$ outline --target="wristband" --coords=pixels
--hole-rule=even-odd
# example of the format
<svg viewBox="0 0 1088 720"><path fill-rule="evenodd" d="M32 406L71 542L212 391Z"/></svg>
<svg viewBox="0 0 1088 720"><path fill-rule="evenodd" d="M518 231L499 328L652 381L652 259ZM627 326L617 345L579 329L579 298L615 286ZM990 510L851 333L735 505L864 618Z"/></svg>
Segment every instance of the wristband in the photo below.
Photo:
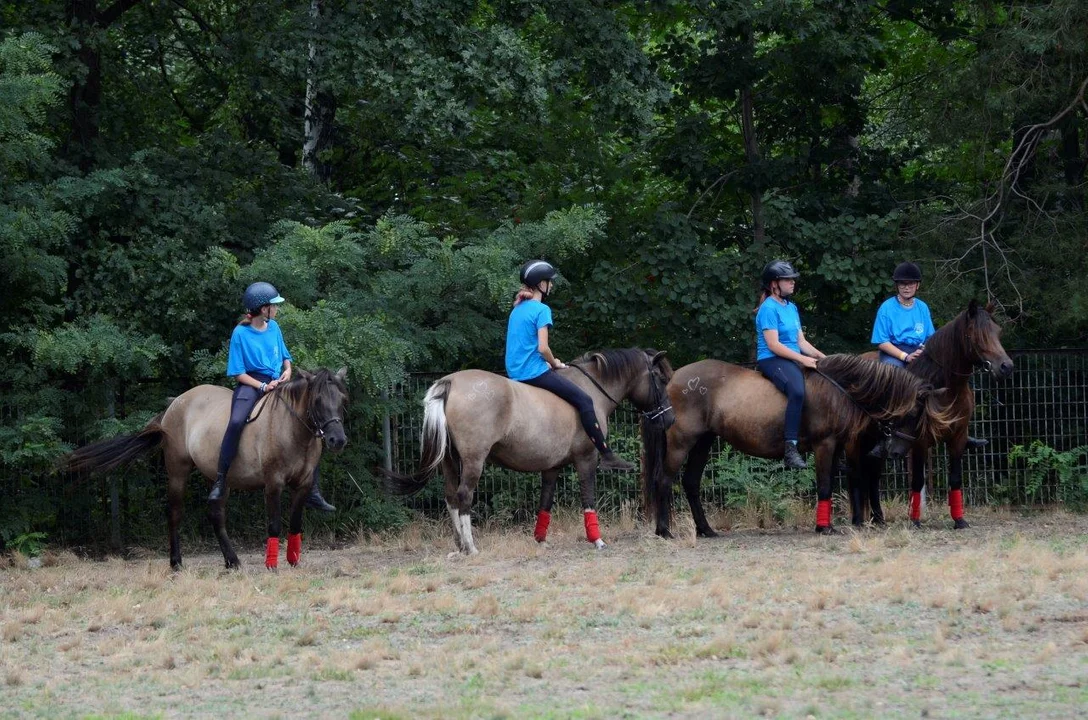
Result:
<svg viewBox="0 0 1088 720"><path fill-rule="evenodd" d="M259 389L262 393L265 392L265 391L267 384L266 382L262 382L260 386L259 385Z"/></svg>
<svg viewBox="0 0 1088 720"><path fill-rule="evenodd" d="M904 351L901 351L902 353L901 361L906 362L908 355L909 354Z"/></svg>

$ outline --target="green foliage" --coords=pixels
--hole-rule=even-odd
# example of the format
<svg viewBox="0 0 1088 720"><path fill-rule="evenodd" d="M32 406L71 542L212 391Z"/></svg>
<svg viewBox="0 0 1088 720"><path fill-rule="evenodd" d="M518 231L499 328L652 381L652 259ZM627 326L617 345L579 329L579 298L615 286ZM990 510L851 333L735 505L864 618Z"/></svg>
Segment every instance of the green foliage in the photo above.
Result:
<svg viewBox="0 0 1088 720"><path fill-rule="evenodd" d="M709 483L704 482L712 492L724 498L724 506L728 508L747 508L762 512L765 508L775 520L782 521L786 519L791 503L800 498L811 497L815 482L812 472L787 471L783 469L781 461L767 460L744 455L723 444L723 450L713 458L703 475L711 477Z"/></svg>
<svg viewBox="0 0 1088 720"><path fill-rule="evenodd" d="M1014 445L1008 455L1010 465L1023 467L1026 479L1025 492L1027 501L1037 500L1042 487L1049 485L1056 487L1058 499L1072 509L1081 510L1088 508L1088 444L1062 451L1058 451L1040 440L1033 440L1029 446Z"/></svg>

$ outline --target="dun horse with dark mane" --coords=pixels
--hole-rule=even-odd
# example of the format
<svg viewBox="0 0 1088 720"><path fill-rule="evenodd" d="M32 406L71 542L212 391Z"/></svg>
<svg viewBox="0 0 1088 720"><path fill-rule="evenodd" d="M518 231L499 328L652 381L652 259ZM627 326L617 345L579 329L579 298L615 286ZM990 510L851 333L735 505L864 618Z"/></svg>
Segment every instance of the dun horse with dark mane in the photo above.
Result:
<svg viewBox="0 0 1088 720"><path fill-rule="evenodd" d="M242 434L238 457L227 476L228 492L209 505L209 515L228 569L240 564L225 530L225 503L230 489L265 491L268 520L266 567L276 568L281 529L280 508L281 492L286 488L292 492L286 560L293 565L300 561L302 511L325 440L332 450L341 450L347 442L341 417L347 397L345 381L346 367L335 374L323 368L312 374L298 369L298 376L259 400L248 429ZM153 419L138 434L101 441L75 450L67 460L65 469L70 472L96 472L117 469L161 444L168 478L167 502L171 568L178 570L182 564L178 527L182 516L185 483L194 467L210 481L215 478L220 448L231 405L231 391L220 386L200 385L175 398L164 412Z"/></svg>
<svg viewBox="0 0 1088 720"><path fill-rule="evenodd" d="M857 464L863 453L888 436L891 454L904 454L917 439L936 437L948 431L952 418L942 407L939 391L902 369L849 355L834 355L820 360L816 370L806 372L806 395L799 447L814 450L817 487L816 531L825 533L834 531L831 518L831 482L835 457L841 449L850 463ZM705 360L677 369L667 389L677 419L667 432L665 451L647 459L649 467L645 477L648 504L656 509L656 534L668 537L673 478L687 458L682 482L699 536L716 536L707 520L698 495L701 479L715 436L721 437L739 451L756 457L783 458L785 396L758 372L716 360Z"/></svg>

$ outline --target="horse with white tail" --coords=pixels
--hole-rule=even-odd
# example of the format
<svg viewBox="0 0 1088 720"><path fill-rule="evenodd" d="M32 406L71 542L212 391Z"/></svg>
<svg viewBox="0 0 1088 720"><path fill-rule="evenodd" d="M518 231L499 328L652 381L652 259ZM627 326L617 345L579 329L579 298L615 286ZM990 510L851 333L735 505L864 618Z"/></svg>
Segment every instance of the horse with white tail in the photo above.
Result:
<svg viewBox="0 0 1088 720"><path fill-rule="evenodd" d="M595 507L595 479L599 453L584 430L575 407L551 392L485 371L467 370L447 375L434 383L425 395L420 466L415 473L404 474L378 469L392 494L407 495L420 491L439 469L445 481L445 497L458 549L449 556L478 553L472 534L470 513L477 484L486 461L520 472L541 472L543 482L535 536L542 543L546 537L558 474L563 467L573 463L579 475L587 541L604 548ZM661 445L674 416L665 389L673 373L664 353L649 349L631 348L587 353L557 372L590 395L603 432L607 434L607 417L626 398L642 413L643 442Z"/></svg>

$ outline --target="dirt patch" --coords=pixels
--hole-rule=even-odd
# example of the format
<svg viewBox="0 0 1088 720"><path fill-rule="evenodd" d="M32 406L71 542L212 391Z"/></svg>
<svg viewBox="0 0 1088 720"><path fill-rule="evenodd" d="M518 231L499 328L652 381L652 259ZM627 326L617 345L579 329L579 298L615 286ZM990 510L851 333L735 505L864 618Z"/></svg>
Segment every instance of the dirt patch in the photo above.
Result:
<svg viewBox="0 0 1088 720"><path fill-rule="evenodd" d="M537 546L527 528L479 532L479 557L446 559L453 542L442 523L419 523L397 536L369 538L349 548L303 552L303 566L267 573L260 550L243 554L244 570L227 574L218 555L187 556L184 572L171 574L165 557L91 562L63 553L36 569L18 565L0 570L0 699L5 717L288 715L383 717L682 717L751 716L1070 717L1088 702L1088 517L980 513L969 531L952 532L942 518L918 532L897 521L888 528L820 538L807 531L734 530L717 539L661 541L631 522L603 528L610 547L597 552L584 542L576 514L557 517L548 547Z"/></svg>

